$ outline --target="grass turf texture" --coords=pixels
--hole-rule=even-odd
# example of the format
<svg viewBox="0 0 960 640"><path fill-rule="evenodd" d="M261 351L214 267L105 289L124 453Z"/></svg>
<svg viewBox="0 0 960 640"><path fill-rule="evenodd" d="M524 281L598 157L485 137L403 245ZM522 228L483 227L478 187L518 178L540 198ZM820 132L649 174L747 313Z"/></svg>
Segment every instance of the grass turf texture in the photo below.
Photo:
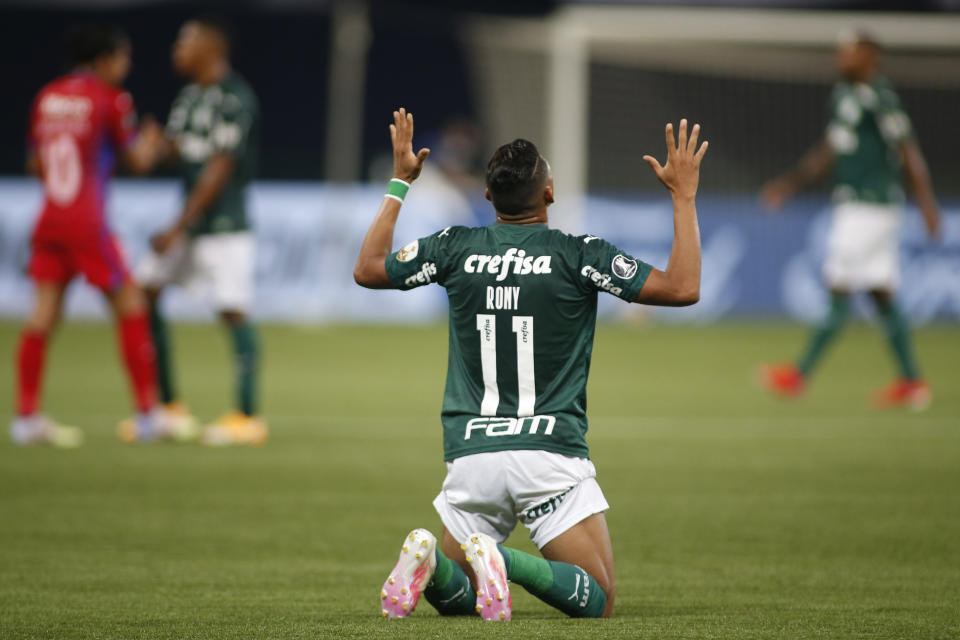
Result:
<svg viewBox="0 0 960 640"><path fill-rule="evenodd" d="M380 620L377 595L406 531L417 526L440 529L430 504L443 477L438 416L445 367L446 333L442 327L264 328L264 405L273 430L271 442L259 449L208 450L196 445L122 446L113 436L114 425L130 406L109 327L70 324L52 346L46 397L50 414L85 428L89 441L77 452L0 446L0 638L584 638L940 638L960 636L960 331L953 327L927 328L917 334L919 358L936 391L935 405L926 413L868 411L867 393L893 377L881 335L863 326L848 331L800 402L784 402L764 396L750 383L754 363L796 354L806 330L788 326L721 326L706 328L599 327L590 390L592 456L612 508L608 515L617 563L617 611L612 621L570 621L516 587L513 623L499 625L472 619L440 619L425 601L408 621ZM215 326L176 326L177 367L186 398L201 417L212 418L225 408L230 395L227 340ZM0 359L11 362L18 327L0 323ZM0 367L0 389L11 388L11 367ZM510 543L532 551L522 526Z"/></svg>

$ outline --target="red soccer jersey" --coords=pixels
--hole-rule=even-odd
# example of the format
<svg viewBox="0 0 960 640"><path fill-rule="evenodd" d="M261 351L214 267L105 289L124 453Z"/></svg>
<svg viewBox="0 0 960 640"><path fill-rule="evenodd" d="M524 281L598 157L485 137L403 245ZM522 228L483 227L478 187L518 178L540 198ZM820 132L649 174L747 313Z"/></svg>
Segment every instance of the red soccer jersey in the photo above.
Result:
<svg viewBox="0 0 960 640"><path fill-rule="evenodd" d="M107 182L113 172L116 152L132 144L136 134L136 116L131 96L125 90L107 84L90 72L75 72L57 79L44 87L37 95L31 113L28 143L40 156L45 199L35 232L35 239L66 240L82 240L102 233L106 227L105 204Z"/></svg>

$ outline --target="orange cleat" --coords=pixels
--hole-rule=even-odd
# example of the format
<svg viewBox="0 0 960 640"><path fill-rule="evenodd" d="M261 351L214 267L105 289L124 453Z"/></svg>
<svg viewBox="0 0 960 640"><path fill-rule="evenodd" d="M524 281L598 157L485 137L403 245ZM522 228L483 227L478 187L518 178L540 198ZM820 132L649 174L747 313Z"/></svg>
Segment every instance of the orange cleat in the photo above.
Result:
<svg viewBox="0 0 960 640"><path fill-rule="evenodd" d="M258 446L264 444L268 438L269 432L266 422L257 417L245 415L241 412L234 410L225 414L204 428L201 438L202 443L209 446L249 445Z"/></svg>
<svg viewBox="0 0 960 640"><path fill-rule="evenodd" d="M902 407L906 407L916 411L922 411L930 406L932 399L932 392L928 384L921 380L910 380L901 378L876 392L873 397L872 407L876 409L886 409Z"/></svg>
<svg viewBox="0 0 960 640"><path fill-rule="evenodd" d="M793 364L769 365L764 364L759 367L758 376L759 385L776 395L787 397L796 397L801 395L805 388L805 377Z"/></svg>

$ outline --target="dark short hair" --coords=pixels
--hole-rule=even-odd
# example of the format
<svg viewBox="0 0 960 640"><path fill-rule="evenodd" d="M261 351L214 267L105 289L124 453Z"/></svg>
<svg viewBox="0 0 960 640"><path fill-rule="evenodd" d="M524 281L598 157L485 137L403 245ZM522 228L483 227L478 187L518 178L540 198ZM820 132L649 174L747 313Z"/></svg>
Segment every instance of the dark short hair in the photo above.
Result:
<svg viewBox="0 0 960 640"><path fill-rule="evenodd" d="M67 31L67 45L68 53L71 64L76 65L90 64L99 57L115 53L123 46L129 43L129 38L121 28L115 25L100 23L88 23L74 26Z"/></svg>
<svg viewBox="0 0 960 640"><path fill-rule="evenodd" d="M878 53L882 52L883 48L879 41L876 39L872 33L862 28L858 28L840 33L840 42L847 44L854 44L860 46L864 46Z"/></svg>
<svg viewBox="0 0 960 640"><path fill-rule="evenodd" d="M226 51L229 53L235 38L235 31L233 25L222 15L211 13L205 13L193 17L190 21L196 23L205 29L213 33L222 40Z"/></svg>
<svg viewBox="0 0 960 640"><path fill-rule="evenodd" d="M536 199L544 186L548 173L548 164L540 154L534 143L524 139L517 139L498 148L486 166L486 185L495 208L499 213L507 215L517 215L536 206Z"/></svg>
<svg viewBox="0 0 960 640"><path fill-rule="evenodd" d="M856 40L858 44L865 46L871 49L875 52L878 53L882 52L883 48L879 41L875 38L873 34L863 29L856 31Z"/></svg>

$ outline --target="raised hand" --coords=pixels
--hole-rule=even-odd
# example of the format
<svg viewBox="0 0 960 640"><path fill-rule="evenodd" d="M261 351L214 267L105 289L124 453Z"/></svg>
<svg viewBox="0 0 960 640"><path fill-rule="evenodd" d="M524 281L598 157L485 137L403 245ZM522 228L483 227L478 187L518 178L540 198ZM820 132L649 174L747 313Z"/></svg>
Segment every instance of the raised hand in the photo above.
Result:
<svg viewBox="0 0 960 640"><path fill-rule="evenodd" d="M420 175L424 162L431 151L427 148L423 148L417 153L413 154L412 142L414 127L413 115L402 107L397 111L393 111L394 123L389 126L394 156L394 172L393 176L409 183L415 180Z"/></svg>
<svg viewBox="0 0 960 640"><path fill-rule="evenodd" d="M700 129L700 124L694 124L688 140L686 119L681 119L679 127L679 132L675 142L672 122L666 125L665 134L668 155L666 163L662 166L654 157L646 155L642 158L650 165L661 182L670 190L674 197L693 198L698 188L700 164L709 144L705 140L697 150L697 145Z"/></svg>

